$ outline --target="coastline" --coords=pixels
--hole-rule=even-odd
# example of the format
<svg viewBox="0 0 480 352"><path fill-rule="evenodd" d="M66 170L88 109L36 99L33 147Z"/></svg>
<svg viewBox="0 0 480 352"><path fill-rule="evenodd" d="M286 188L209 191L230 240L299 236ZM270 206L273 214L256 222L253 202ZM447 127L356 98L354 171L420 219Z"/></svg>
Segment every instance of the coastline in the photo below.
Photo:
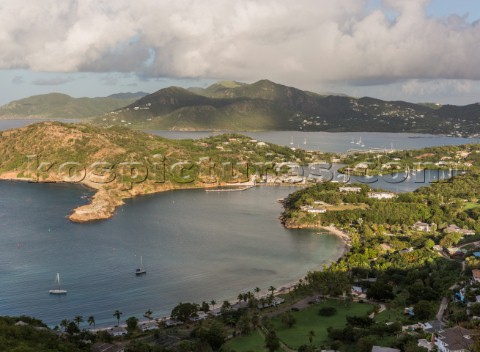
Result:
<svg viewBox="0 0 480 352"><path fill-rule="evenodd" d="M348 243L349 237L342 230L334 226L323 226L314 228L325 230L330 235L334 235L341 240L342 244L339 254L336 258L332 258L330 262L334 262L337 261L345 255L350 247ZM299 282L299 280L303 280L308 272L305 272L305 274L297 279L288 281L287 283L283 284L274 292L274 296L278 296L288 294ZM170 318L170 316L154 315L150 319L142 315L139 319L139 324L150 322L158 322L164 321ZM238 299L231 297L223 300L219 300L216 309L217 311L223 301L228 301L234 308L238 303ZM95 330L97 331L108 330L118 325L102 325ZM323 265L318 265L309 271L320 271L323 269ZM263 297L267 297L270 295L265 290L261 290L266 292L264 292L258 296L259 298ZM126 327L126 323L122 324L122 323L118 326ZM191 322L195 324L195 321Z"/></svg>

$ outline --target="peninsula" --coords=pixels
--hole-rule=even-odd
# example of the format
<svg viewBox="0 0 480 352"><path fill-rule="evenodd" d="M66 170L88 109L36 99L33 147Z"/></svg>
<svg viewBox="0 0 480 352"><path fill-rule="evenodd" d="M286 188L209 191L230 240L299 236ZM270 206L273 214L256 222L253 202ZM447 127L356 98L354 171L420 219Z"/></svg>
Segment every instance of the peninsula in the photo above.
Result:
<svg viewBox="0 0 480 352"><path fill-rule="evenodd" d="M0 132L0 179L34 182L58 182L82 184L96 191L89 204L78 207L69 215L69 219L75 222L84 222L110 218L125 199L142 195L177 189L196 188L211 188L228 185L232 186L252 184L268 172L277 172L274 165L280 165L286 161L305 163L315 159L315 153L283 147L255 140L245 136L232 134L224 134L200 140L170 140L118 126L104 128L83 124L69 124L57 122L44 122L17 129Z"/></svg>

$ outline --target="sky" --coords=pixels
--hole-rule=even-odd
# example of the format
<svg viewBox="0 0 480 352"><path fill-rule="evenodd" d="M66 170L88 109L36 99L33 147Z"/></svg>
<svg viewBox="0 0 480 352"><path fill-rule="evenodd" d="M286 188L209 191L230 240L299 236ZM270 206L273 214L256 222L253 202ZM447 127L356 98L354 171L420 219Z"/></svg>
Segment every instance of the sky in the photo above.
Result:
<svg viewBox="0 0 480 352"><path fill-rule="evenodd" d="M205 87L220 80L233 80L250 83L263 79L320 93L340 93L357 97L368 96L389 100L463 105L480 102L480 1L476 0L181 0L174 1L157 0L0 0L0 105L32 95L59 92L76 97L107 96L114 93L143 91L151 93L168 86Z"/></svg>

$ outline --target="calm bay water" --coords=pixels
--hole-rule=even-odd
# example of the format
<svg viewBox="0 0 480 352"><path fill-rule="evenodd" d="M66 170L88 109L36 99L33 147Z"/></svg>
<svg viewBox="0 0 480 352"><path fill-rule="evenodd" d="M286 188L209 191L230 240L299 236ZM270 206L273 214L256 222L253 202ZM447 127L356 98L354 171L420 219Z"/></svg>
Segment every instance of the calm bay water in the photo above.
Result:
<svg viewBox="0 0 480 352"><path fill-rule="evenodd" d="M2 182L0 188L0 315L33 315L52 325L58 324L64 318L72 319L76 315L94 315L98 324L114 324L113 312L119 308L125 318L134 315L139 317L150 308L156 314L168 314L177 302L234 299L239 292L245 292L259 286L265 291L269 285L280 287L303 276L308 271L337 258L344 249L338 238L332 235L317 236L313 230L285 230L277 219L282 207L275 199L284 197L294 189L287 187L259 187L243 192L206 192L202 190L175 191L129 200L111 220L87 224L73 224L65 218L69 210L82 202L83 188L61 185ZM69 293L63 297L50 296L47 291L53 287L56 272L60 272L63 286ZM139 265L140 254L147 269L146 276L136 277L134 271Z"/></svg>
<svg viewBox="0 0 480 352"><path fill-rule="evenodd" d="M66 318L71 319L77 315L94 315L98 325L109 325L116 322L112 315L116 309L122 310L124 318L134 315L139 317L148 309L154 310L154 315L166 315L177 302L234 299L239 292L245 292L259 286L265 291L270 284L278 288L303 276L308 271L337 258L344 251L341 241L333 235L316 235L315 231L283 229L278 219L282 207L276 201L295 190L290 187L259 187L243 192L208 193L201 190L175 191L129 200L111 220L86 224L73 224L65 218L71 209L88 201L83 196L90 194L85 188L71 185L0 182L0 315L31 315L42 319L51 326ZM369 133L342 133L260 132L247 134L254 138L280 144L317 150L342 152L353 147L351 141L361 137L367 148L380 147L402 149L412 149L427 146L474 142L468 139L422 135ZM412 178L405 182L398 183L382 180L370 185L395 191L408 191L427 184ZM63 297L53 297L47 291L53 287L56 272L60 272L63 286L69 293ZM156 133L169 138L201 138L212 133L166 132ZM0 130L21 126L33 122L28 120L0 121ZM141 255L148 272L145 276L136 277L133 272L139 264ZM438 178L437 174L429 175L431 181Z"/></svg>
<svg viewBox="0 0 480 352"><path fill-rule="evenodd" d="M408 150L409 149L418 149L426 147L448 145L458 145L470 143L478 143L478 139L451 137L425 134L407 133L388 133L366 132L344 132L340 133L318 132L282 131L269 131L265 132L240 132L255 139L263 141L296 148L326 152L337 152L341 153L353 149L365 150L371 148L396 149ZM191 132L169 131L157 131L153 130L147 132L154 134L173 139L184 139L188 138L195 139L203 138L221 133L222 132ZM356 144L361 139L363 146Z"/></svg>

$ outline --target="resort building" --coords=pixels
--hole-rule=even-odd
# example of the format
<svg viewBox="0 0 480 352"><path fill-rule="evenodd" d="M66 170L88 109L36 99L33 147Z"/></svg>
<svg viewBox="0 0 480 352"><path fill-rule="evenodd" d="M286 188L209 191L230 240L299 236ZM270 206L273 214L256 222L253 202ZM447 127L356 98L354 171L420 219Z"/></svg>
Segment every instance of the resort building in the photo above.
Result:
<svg viewBox="0 0 480 352"><path fill-rule="evenodd" d="M115 337L119 336L123 336L127 335L127 331L124 327L116 326L108 330L108 332L111 336Z"/></svg>
<svg viewBox="0 0 480 352"><path fill-rule="evenodd" d="M446 227L443 231L445 232L443 233L460 233L464 235L475 235L475 231L474 230L466 229L459 228L457 225L451 224L450 225Z"/></svg>
<svg viewBox="0 0 480 352"><path fill-rule="evenodd" d="M391 199L397 196L395 195L397 194L390 192L369 192L368 195L369 198L380 199Z"/></svg>
<svg viewBox="0 0 480 352"><path fill-rule="evenodd" d="M155 330L159 329L158 328L158 326L156 322L154 321L149 321L151 322L146 322L141 324L139 327L143 332Z"/></svg>
<svg viewBox="0 0 480 352"><path fill-rule="evenodd" d="M423 222L417 221L412 227L413 229L417 231L428 232L431 230L431 226L428 224Z"/></svg>
<svg viewBox="0 0 480 352"><path fill-rule="evenodd" d="M470 351L470 347L473 345L473 341L471 337L473 333L471 330L465 329L459 326L439 331L435 340L435 344L440 352L463 352Z"/></svg>
<svg viewBox="0 0 480 352"><path fill-rule="evenodd" d="M307 206L302 206L301 209L302 211L306 211L308 213L325 213L326 211L326 209L324 208L316 208L312 206L306 205Z"/></svg>
<svg viewBox="0 0 480 352"><path fill-rule="evenodd" d="M356 193L361 192L361 187L351 187L347 186L345 187L339 187L339 191L342 192L354 192Z"/></svg>

